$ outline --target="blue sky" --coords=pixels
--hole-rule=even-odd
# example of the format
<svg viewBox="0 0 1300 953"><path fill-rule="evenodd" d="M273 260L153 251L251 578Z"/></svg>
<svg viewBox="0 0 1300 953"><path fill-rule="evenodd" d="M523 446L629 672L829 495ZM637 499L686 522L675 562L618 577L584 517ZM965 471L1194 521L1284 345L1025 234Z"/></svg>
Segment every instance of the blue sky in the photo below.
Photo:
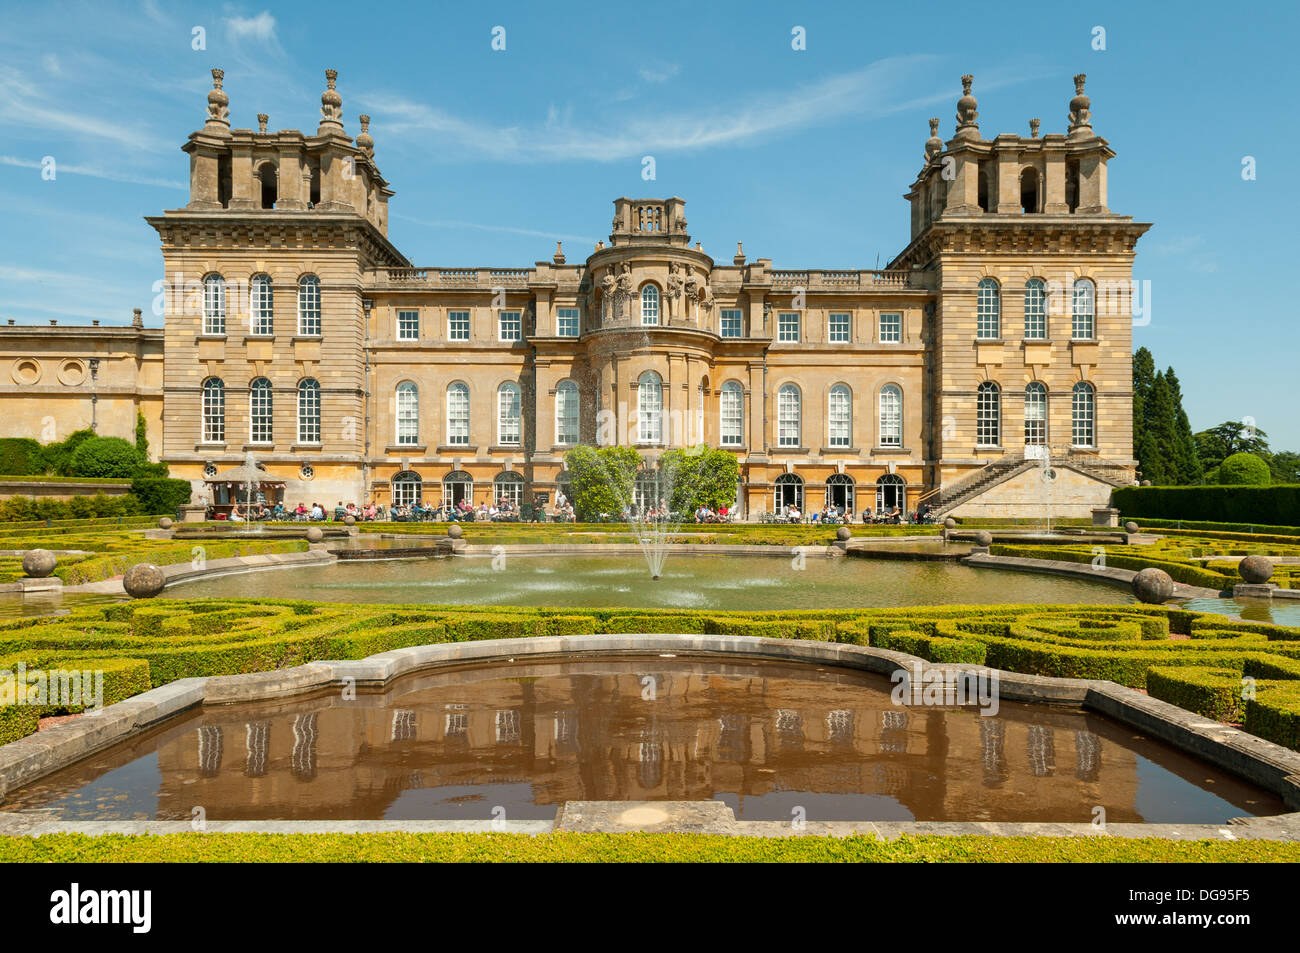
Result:
<svg viewBox="0 0 1300 953"><path fill-rule="evenodd" d="M257 112L270 113L270 127L315 131L326 67L338 68L346 130L355 136L359 112L371 113L377 161L394 188L390 237L418 265L522 266L550 256L558 238L574 261L607 235L615 196L683 196L692 234L716 259L728 261L740 239L749 258L771 257L776 267L872 268L889 261L908 241L907 188L918 169L930 116L941 116L940 135L951 137L962 72L974 73L983 135L1027 131L1030 117L1041 117L1044 132L1064 132L1074 72L1087 72L1095 130L1117 150L1109 174L1110 208L1156 225L1140 242L1135 277L1152 282L1152 321L1134 339L1179 372L1194 429L1248 416L1269 433L1274 449L1300 449L1300 329L1285 283L1297 251L1295 41L1300 22L1296 4L996 4L565 4L333 4L30 3L6 10L0 55L0 320L126 323L132 307L148 308L162 266L155 235L140 217L186 203L187 159L178 148L203 121L211 66L224 67L234 127L255 127ZM644 155L655 157L656 181L641 180ZM807 49L790 48L795 25L806 28ZM40 177L44 156L57 159L56 180ZM505 51L490 48L495 26L505 27ZM1245 155L1256 159L1256 180L1241 178ZM205 29L206 50L192 49L195 26ZM1096 26L1105 28L1105 51L1092 49Z"/></svg>

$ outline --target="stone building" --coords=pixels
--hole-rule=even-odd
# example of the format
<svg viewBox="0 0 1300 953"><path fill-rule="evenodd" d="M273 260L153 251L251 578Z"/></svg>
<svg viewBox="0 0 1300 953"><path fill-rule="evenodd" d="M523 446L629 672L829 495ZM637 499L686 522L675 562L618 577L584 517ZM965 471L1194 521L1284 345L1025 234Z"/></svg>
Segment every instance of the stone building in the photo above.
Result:
<svg viewBox="0 0 1300 953"><path fill-rule="evenodd" d="M355 138L345 133L335 71L329 70L315 134L294 130L232 129L221 70L214 70L205 124L183 146L190 158L190 202L148 220L161 237L165 276L162 455L176 475L196 480L252 456L270 473L286 480L288 502L534 499L564 485L563 453L577 443L634 445L651 466L662 449L703 443L732 450L739 456L738 508L749 519L792 505L915 509L922 500L955 514L1034 515L1049 501L1057 515L1084 516L1133 475L1131 416L1131 279L1136 240L1149 226L1108 210L1106 166L1115 153L1093 130L1083 75L1076 77L1067 133L1047 135L981 137L971 77L964 77L955 133L945 143L933 118L920 171L910 189L911 241L885 270L776 269L768 258L716 260L690 239L682 198L617 198L609 238L574 262L561 249L528 267L415 267L387 239L389 186L379 171L366 115Z"/></svg>

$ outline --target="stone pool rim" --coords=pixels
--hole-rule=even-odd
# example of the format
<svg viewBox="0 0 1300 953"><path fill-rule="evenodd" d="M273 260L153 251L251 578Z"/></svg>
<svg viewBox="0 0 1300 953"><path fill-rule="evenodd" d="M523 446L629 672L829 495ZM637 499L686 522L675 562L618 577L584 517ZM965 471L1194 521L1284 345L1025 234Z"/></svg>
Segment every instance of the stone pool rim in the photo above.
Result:
<svg viewBox="0 0 1300 953"><path fill-rule="evenodd" d="M801 831L784 822L739 822L718 810L722 802L698 801L658 824L620 826L619 812L567 802L554 822L398 821L230 821L208 823L210 831L300 832L401 830L410 831L506 830L533 834L572 828L575 817L597 817L602 830L689 830L749 836L872 833L887 837L905 833L1069 836L1226 837L1300 840L1300 753L1109 681L1032 676L972 664L937 664L894 650L829 642L718 635L625 633L455 642L391 650L358 660L323 661L267 672L180 679L0 748L0 834L83 833L169 833L194 830L188 821L67 822L34 813L4 812L3 795L149 730L165 720L198 706L282 700L350 685L366 690L384 689L392 680L449 665L519 659L542 660L580 656L669 652L681 657L720 657L818 664L890 675L896 669L979 672L998 677L1001 700L1065 706L1098 713L1233 774L1281 798L1292 813L1231 819L1227 824L1123 824L1101 829L1089 823L902 822L854 821L808 823Z"/></svg>

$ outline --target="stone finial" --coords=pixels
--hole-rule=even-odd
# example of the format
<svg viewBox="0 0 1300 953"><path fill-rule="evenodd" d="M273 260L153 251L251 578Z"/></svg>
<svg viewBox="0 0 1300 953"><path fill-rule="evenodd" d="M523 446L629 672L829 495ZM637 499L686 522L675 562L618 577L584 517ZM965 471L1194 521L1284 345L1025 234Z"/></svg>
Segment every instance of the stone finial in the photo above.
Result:
<svg viewBox="0 0 1300 953"><path fill-rule="evenodd" d="M362 115L358 116L361 127L361 131L356 137L355 142L358 148L362 150L367 156L373 157L374 151L374 141L368 130L372 118L368 115Z"/></svg>
<svg viewBox="0 0 1300 953"><path fill-rule="evenodd" d="M961 77L963 93L957 104L957 127L954 137L958 139L979 138L977 101L971 92L973 81L973 75L967 74Z"/></svg>
<svg viewBox="0 0 1300 953"><path fill-rule="evenodd" d="M746 257L743 251L743 244L738 240L736 253L733 258L733 262L735 266L739 267L744 265L746 261Z"/></svg>
<svg viewBox="0 0 1300 953"><path fill-rule="evenodd" d="M267 126L269 119L269 115L265 113L257 113L258 129L259 134L267 134Z"/></svg>
<svg viewBox="0 0 1300 953"><path fill-rule="evenodd" d="M1032 138L1038 138L1041 123L1041 119L1037 118L1033 118L1029 120L1029 124Z"/></svg>
<svg viewBox="0 0 1300 953"><path fill-rule="evenodd" d="M553 258L553 264L561 265L566 262L566 257L564 254L561 241L557 241L557 246Z"/></svg>
<svg viewBox="0 0 1300 953"><path fill-rule="evenodd" d="M1090 106L1090 99L1084 92L1086 73L1073 76L1076 95L1070 100L1070 108L1068 134L1070 138L1085 138L1093 135L1092 130Z"/></svg>
<svg viewBox="0 0 1300 953"><path fill-rule="evenodd" d="M214 85L207 95L208 111L206 125L229 128L229 96L223 91L224 70L219 68L212 68L211 73Z"/></svg>
<svg viewBox="0 0 1300 953"><path fill-rule="evenodd" d="M327 88L321 95L321 121L317 132L342 131L341 112L341 97L335 88L337 77L337 70L327 68L326 72Z"/></svg>
<svg viewBox="0 0 1300 953"><path fill-rule="evenodd" d="M925 157L927 162L932 161L937 155L943 151L943 141L938 135L938 128L940 121L938 118L929 118L929 123L930 135L926 142L925 149Z"/></svg>
<svg viewBox="0 0 1300 953"><path fill-rule="evenodd" d="M136 307L133 311L132 328L143 328L142 309Z"/></svg>

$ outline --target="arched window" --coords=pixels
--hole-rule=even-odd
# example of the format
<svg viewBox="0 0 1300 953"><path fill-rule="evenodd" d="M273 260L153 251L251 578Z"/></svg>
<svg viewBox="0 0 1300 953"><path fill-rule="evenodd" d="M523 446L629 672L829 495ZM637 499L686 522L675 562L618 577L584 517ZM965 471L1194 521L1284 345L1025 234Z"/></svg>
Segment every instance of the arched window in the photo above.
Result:
<svg viewBox="0 0 1300 953"><path fill-rule="evenodd" d="M660 297L658 288L652 284L648 284L643 287L641 294L641 324L647 326L659 324L660 306Z"/></svg>
<svg viewBox="0 0 1300 953"><path fill-rule="evenodd" d="M265 274L253 275L250 284L250 298L249 303L250 331L251 335L272 335L274 331L272 282L270 276Z"/></svg>
<svg viewBox="0 0 1300 953"><path fill-rule="evenodd" d="M555 443L561 445L577 444L580 440L579 425L579 394L577 386L573 381L566 380L559 383L556 389L555 402Z"/></svg>
<svg viewBox="0 0 1300 953"><path fill-rule="evenodd" d="M1028 384L1025 390L1025 427L1024 432L1026 445L1045 445L1047 441L1047 393L1045 385L1036 381Z"/></svg>
<svg viewBox="0 0 1300 953"><path fill-rule="evenodd" d="M473 505L473 478L468 472L459 470L448 473L443 479L444 506L456 506L464 501L469 505Z"/></svg>
<svg viewBox="0 0 1300 953"><path fill-rule="evenodd" d="M1075 281L1073 291L1072 324L1071 336L1073 340L1092 340L1095 335L1095 288L1091 280L1085 278Z"/></svg>
<svg viewBox="0 0 1300 953"><path fill-rule="evenodd" d="M298 411L298 442L304 444L316 444L321 442L321 393L318 381L308 377L300 382L297 389Z"/></svg>
<svg viewBox="0 0 1300 953"><path fill-rule="evenodd" d="M901 514L906 510L905 482L902 477L896 474L884 474L877 480L876 499L877 515L887 515L896 506Z"/></svg>
<svg viewBox="0 0 1300 953"><path fill-rule="evenodd" d="M316 275L305 275L300 279L298 287L298 335L303 336L318 336L322 334L320 282Z"/></svg>
<svg viewBox="0 0 1300 953"><path fill-rule="evenodd" d="M447 443L453 446L468 446L470 442L470 407L468 386L462 382L455 382L448 386L446 393Z"/></svg>
<svg viewBox="0 0 1300 953"><path fill-rule="evenodd" d="M775 492L775 512L784 516L789 506L796 506L801 512L804 508L804 480L796 474L790 473L784 473L777 477L774 488Z"/></svg>
<svg viewBox="0 0 1300 953"><path fill-rule="evenodd" d="M829 391L828 422L828 446L833 447L852 447L852 394L845 384L837 384Z"/></svg>
<svg viewBox="0 0 1300 953"><path fill-rule="evenodd" d="M393 505L409 505L422 502L422 478L416 471L401 471L393 477L391 483L391 496Z"/></svg>
<svg viewBox="0 0 1300 953"><path fill-rule="evenodd" d="M1091 384L1081 381L1072 386L1072 446L1092 448L1095 444L1094 422L1095 418L1095 393Z"/></svg>
<svg viewBox="0 0 1300 953"><path fill-rule="evenodd" d="M720 446L738 447L744 444L743 420L744 414L744 397L742 385L735 381L727 381L721 389L719 406L720 420Z"/></svg>
<svg viewBox="0 0 1300 953"><path fill-rule="evenodd" d="M209 378L202 384L202 443L225 443L225 393L224 382L219 378Z"/></svg>
<svg viewBox="0 0 1300 953"><path fill-rule="evenodd" d="M1024 296L1024 339L1029 340L1043 340L1047 337L1046 312L1046 285L1041 279L1033 278L1026 282Z"/></svg>
<svg viewBox="0 0 1300 953"><path fill-rule="evenodd" d="M205 276L204 283L203 314L204 316L203 333L213 335L224 335L226 331L226 289L224 279L219 273Z"/></svg>
<svg viewBox="0 0 1300 953"><path fill-rule="evenodd" d="M902 391L897 385L889 384L881 389L879 397L879 445L883 447L902 447Z"/></svg>
<svg viewBox="0 0 1300 953"><path fill-rule="evenodd" d="M839 515L843 516L847 512L851 512L854 507L854 493L855 487L854 480L846 474L836 473L827 478L826 485L826 496L827 504L835 508Z"/></svg>
<svg viewBox="0 0 1300 953"><path fill-rule="evenodd" d="M977 308L977 338L984 340L997 340L1000 336L1000 290L998 282L991 278L983 278L978 285Z"/></svg>
<svg viewBox="0 0 1300 953"><path fill-rule="evenodd" d="M250 443L273 443L273 407L272 386L269 380L261 376L250 383Z"/></svg>
<svg viewBox="0 0 1300 953"><path fill-rule="evenodd" d="M515 383L505 382L498 388L498 446L518 446L521 442L521 390Z"/></svg>
<svg viewBox="0 0 1300 953"><path fill-rule="evenodd" d="M779 388L777 396L778 422L778 447L797 447L801 445L801 392L795 384L785 384Z"/></svg>
<svg viewBox="0 0 1300 953"><path fill-rule="evenodd" d="M653 371L646 371L640 376L638 384L638 441L644 443L663 443L662 419L663 395L661 377Z"/></svg>
<svg viewBox="0 0 1300 953"><path fill-rule="evenodd" d="M977 393L977 403L976 440L977 446L997 447L1001 445L1000 434L1001 420L1000 389L996 383L987 381L979 385Z"/></svg>
<svg viewBox="0 0 1300 953"><path fill-rule="evenodd" d="M396 445L419 445L419 411L418 388L413 382L405 381L397 386L395 396Z"/></svg>
<svg viewBox="0 0 1300 953"><path fill-rule="evenodd" d="M517 508L521 505L523 498L524 480L520 474L512 471L506 471L498 475L494 482L493 491L494 501L507 500Z"/></svg>

